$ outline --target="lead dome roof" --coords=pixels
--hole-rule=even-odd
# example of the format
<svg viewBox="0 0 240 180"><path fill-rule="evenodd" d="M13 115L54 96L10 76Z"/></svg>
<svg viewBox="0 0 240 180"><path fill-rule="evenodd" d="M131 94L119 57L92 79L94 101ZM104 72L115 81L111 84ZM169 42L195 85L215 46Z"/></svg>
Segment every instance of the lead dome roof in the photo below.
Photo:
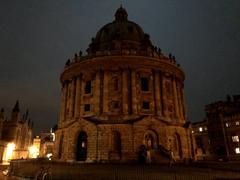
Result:
<svg viewBox="0 0 240 180"><path fill-rule="evenodd" d="M128 15L126 10L122 7L118 8L115 14L115 19L114 21L103 26L97 33L95 38L92 38L92 42L90 44L88 49L88 53L94 53L98 51L110 50L129 49L142 50L146 50L147 48L151 48L153 47L148 34L145 33L139 25L133 22L128 20Z"/></svg>

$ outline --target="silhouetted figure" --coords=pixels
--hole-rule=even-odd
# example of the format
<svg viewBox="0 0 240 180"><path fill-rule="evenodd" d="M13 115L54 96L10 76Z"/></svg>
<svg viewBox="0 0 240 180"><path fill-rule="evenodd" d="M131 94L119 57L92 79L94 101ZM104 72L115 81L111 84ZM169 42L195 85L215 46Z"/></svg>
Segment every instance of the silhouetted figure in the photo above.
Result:
<svg viewBox="0 0 240 180"><path fill-rule="evenodd" d="M175 56L172 56L173 62L176 63L176 60Z"/></svg>
<svg viewBox="0 0 240 180"><path fill-rule="evenodd" d="M227 101L230 102L231 100L231 96L229 95L227 95Z"/></svg>
<svg viewBox="0 0 240 180"><path fill-rule="evenodd" d="M145 164L147 159L147 150L145 146L143 145L141 145L139 149L138 156L138 162L141 164Z"/></svg>
<svg viewBox="0 0 240 180"><path fill-rule="evenodd" d="M169 59L172 59L172 54L170 52L169 57Z"/></svg>
<svg viewBox="0 0 240 180"><path fill-rule="evenodd" d="M70 64L70 60L69 58L65 64L67 66L71 65Z"/></svg>
<svg viewBox="0 0 240 180"><path fill-rule="evenodd" d="M79 55L81 58L82 54L82 51L79 51Z"/></svg>
<svg viewBox="0 0 240 180"><path fill-rule="evenodd" d="M77 53L75 53L74 58L75 62L78 58L78 57Z"/></svg>

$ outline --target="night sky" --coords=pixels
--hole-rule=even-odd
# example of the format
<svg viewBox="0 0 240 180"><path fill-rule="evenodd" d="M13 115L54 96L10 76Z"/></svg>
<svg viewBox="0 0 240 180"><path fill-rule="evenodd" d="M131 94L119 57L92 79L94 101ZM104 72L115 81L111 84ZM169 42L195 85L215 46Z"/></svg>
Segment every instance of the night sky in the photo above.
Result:
<svg viewBox="0 0 240 180"><path fill-rule="evenodd" d="M53 0L49 1L37 0L1 0L0 5L0 107L4 107L7 115L10 116L10 111L18 98L22 114L28 107L37 133L49 130L58 120L60 101L60 92L61 88L59 77L67 60L80 50L85 51L92 38L103 25L113 21L116 9L120 7L121 0ZM185 85L185 90L188 118L192 122L204 120L204 105L218 100L225 99L227 94L240 94L240 8L240 0L138 0L124 0L123 5L128 12L128 19L134 21L142 27L145 33L149 34L154 45L160 47L165 55L172 53L185 71L186 76Z"/></svg>

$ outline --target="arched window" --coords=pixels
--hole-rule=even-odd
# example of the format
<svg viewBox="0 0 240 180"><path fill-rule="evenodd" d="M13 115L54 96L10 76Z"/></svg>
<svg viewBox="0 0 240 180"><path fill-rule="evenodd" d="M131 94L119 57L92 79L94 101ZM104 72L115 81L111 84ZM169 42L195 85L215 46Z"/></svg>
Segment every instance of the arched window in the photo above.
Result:
<svg viewBox="0 0 240 180"><path fill-rule="evenodd" d="M113 81L113 89L114 91L118 91L119 89L119 82L118 78L114 78Z"/></svg>
<svg viewBox="0 0 240 180"><path fill-rule="evenodd" d="M85 94L91 94L92 88L92 82L90 81L86 81L85 84Z"/></svg>
<svg viewBox="0 0 240 180"><path fill-rule="evenodd" d="M85 131L81 131L78 136L77 143L76 159L78 161L85 161L87 158L87 141L88 143L87 139L88 137L86 132Z"/></svg>

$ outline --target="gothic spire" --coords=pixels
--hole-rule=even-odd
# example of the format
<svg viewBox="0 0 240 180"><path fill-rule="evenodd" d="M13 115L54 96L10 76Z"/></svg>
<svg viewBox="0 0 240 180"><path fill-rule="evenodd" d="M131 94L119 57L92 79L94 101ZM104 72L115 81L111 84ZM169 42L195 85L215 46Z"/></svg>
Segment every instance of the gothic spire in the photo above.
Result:
<svg viewBox="0 0 240 180"><path fill-rule="evenodd" d="M19 101L17 100L15 105L13 109L13 112L19 112L20 110L19 105Z"/></svg>
<svg viewBox="0 0 240 180"><path fill-rule="evenodd" d="M0 115L0 120L2 118L3 120L4 116L4 110L5 109L1 108Z"/></svg>
<svg viewBox="0 0 240 180"><path fill-rule="evenodd" d="M28 119L29 110L27 108L25 115L25 119Z"/></svg>

